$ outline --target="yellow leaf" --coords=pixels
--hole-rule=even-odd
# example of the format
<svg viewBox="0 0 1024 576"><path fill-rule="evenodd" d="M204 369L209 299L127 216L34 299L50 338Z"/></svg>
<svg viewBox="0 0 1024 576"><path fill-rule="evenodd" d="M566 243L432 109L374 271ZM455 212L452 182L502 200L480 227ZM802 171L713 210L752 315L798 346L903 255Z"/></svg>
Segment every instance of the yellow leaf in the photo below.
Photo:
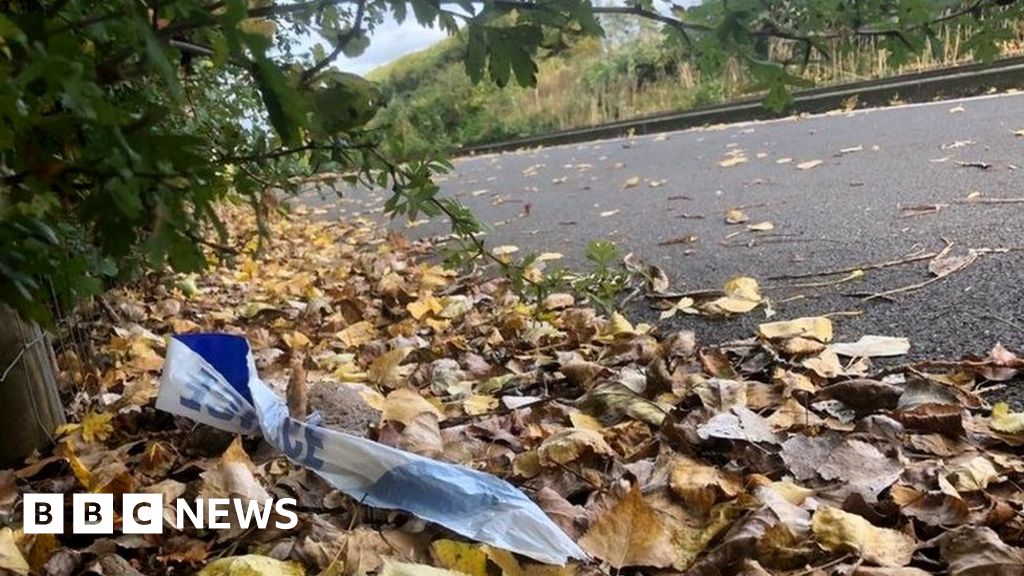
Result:
<svg viewBox="0 0 1024 576"><path fill-rule="evenodd" d="M390 561L385 558L383 570L380 572L380 576L463 576L464 573L451 570L447 570L426 565L420 564Z"/></svg>
<svg viewBox="0 0 1024 576"><path fill-rule="evenodd" d="M773 491L779 495L785 500L791 504L798 506L802 504L807 498L813 495L816 491L801 486L788 481L778 481L767 485L767 488Z"/></svg>
<svg viewBox="0 0 1024 576"><path fill-rule="evenodd" d="M73 474L82 486L88 490L92 489L94 481L93 474L82 462L77 456L72 442L69 440L59 444L55 452L66 460Z"/></svg>
<svg viewBox="0 0 1024 576"><path fill-rule="evenodd" d="M450 279L455 273L440 266L430 266L422 269L422 273L420 279L420 283L424 288L433 290L447 286Z"/></svg>
<svg viewBox="0 0 1024 576"><path fill-rule="evenodd" d="M729 224L737 224L744 223L749 221L749 217L744 213L740 210L735 208L727 211L725 217L725 222Z"/></svg>
<svg viewBox="0 0 1024 576"><path fill-rule="evenodd" d="M728 158L724 159L719 162L719 166L727 168L736 166L743 163L747 162L748 158L744 156L740 155L735 155Z"/></svg>
<svg viewBox="0 0 1024 576"><path fill-rule="evenodd" d="M408 303L406 308L415 319L419 320L428 314L438 314L445 308L437 298L429 294L413 302Z"/></svg>
<svg viewBox="0 0 1024 576"><path fill-rule="evenodd" d="M742 480L738 476L716 468L685 457L680 457L675 462L670 473L669 483L670 489L686 503L700 510L704 513L708 513L716 502L721 500L730 499L743 492Z"/></svg>
<svg viewBox="0 0 1024 576"><path fill-rule="evenodd" d="M435 406L429 402L414 390L406 389L399 389L388 394L383 405L382 420L389 420L408 425L419 415L425 413L434 414L440 422L444 418L442 412Z"/></svg>
<svg viewBox="0 0 1024 576"><path fill-rule="evenodd" d="M805 317L792 320L766 323L758 325L758 334L762 337L769 340L782 339L800 337L812 338L821 342L828 342L832 340L833 334L833 326L831 320L825 317Z"/></svg>
<svg viewBox="0 0 1024 576"><path fill-rule="evenodd" d="M645 502L638 487L633 487L629 493L595 521L578 542L589 553L607 562L617 570L625 566L647 566L661 568L670 566L675 562L677 553L671 529L658 511Z"/></svg>
<svg viewBox="0 0 1024 576"><path fill-rule="evenodd" d="M1011 413L1008 404L1001 402L993 406L989 426L994 431L999 433L1013 436L1020 435L1024 435L1024 413Z"/></svg>
<svg viewBox="0 0 1024 576"><path fill-rule="evenodd" d="M726 282L723 289L727 295L754 301L761 301L761 296L758 284L755 279L747 277L735 277Z"/></svg>
<svg viewBox="0 0 1024 576"><path fill-rule="evenodd" d="M207 565L196 576L305 576L305 571L299 563L291 561L285 562L261 555L250 554L217 559Z"/></svg>
<svg viewBox="0 0 1024 576"><path fill-rule="evenodd" d="M716 299L704 305L702 309L707 312L715 315L745 313L752 310L763 302L757 281L748 277L736 277L727 281L724 287L725 296Z"/></svg>
<svg viewBox="0 0 1024 576"><path fill-rule="evenodd" d="M302 350L309 346L311 342L309 338L305 334L297 330L289 333L285 333L282 338L288 347L293 350Z"/></svg>
<svg viewBox="0 0 1024 576"><path fill-rule="evenodd" d="M569 428L560 430L547 438L541 443L537 450L540 463L545 466L552 466L568 464L588 454L605 455L613 455L613 451L600 432L594 430L582 428Z"/></svg>
<svg viewBox="0 0 1024 576"><path fill-rule="evenodd" d="M400 383L401 376L399 369L401 364L409 354L412 349L408 347L400 347L383 354L374 360L369 367L367 371L367 375L368 379L371 383L389 388L396 388Z"/></svg>
<svg viewBox="0 0 1024 576"><path fill-rule="evenodd" d="M493 255L504 262L509 262L513 254L519 251L518 246L508 245L495 247L492 251Z"/></svg>
<svg viewBox="0 0 1024 576"><path fill-rule="evenodd" d="M984 491L992 482L1003 480L991 461L980 455L966 462L957 465L950 470L947 478L956 490L961 492Z"/></svg>
<svg viewBox="0 0 1024 576"><path fill-rule="evenodd" d="M899 531L876 527L862 517L830 506L821 506L816 510L812 519L812 529L820 545L827 550L835 552L852 552L860 555L866 561L886 567L898 567L908 565L916 548L914 539Z"/></svg>
<svg viewBox="0 0 1024 576"><path fill-rule="evenodd" d="M635 187L639 185L642 179L638 176L633 176L625 181L621 189L626 189Z"/></svg>
<svg viewBox="0 0 1024 576"><path fill-rule="evenodd" d="M491 396L475 394L470 396L463 401L463 407L467 415L475 416L488 413L496 408L499 403L498 399Z"/></svg>
<svg viewBox="0 0 1024 576"><path fill-rule="evenodd" d="M580 428L597 431L603 430L605 428L598 419L588 414L581 412L574 412L569 414L570 421L575 428Z"/></svg>
<svg viewBox="0 0 1024 576"><path fill-rule="evenodd" d="M523 569L513 554L505 550L486 545L480 547L485 551L490 562L499 567L503 576L524 576Z"/></svg>
<svg viewBox="0 0 1024 576"><path fill-rule="evenodd" d="M2 528L0 531L0 570L4 570L20 576L28 575L30 571L30 566L22 554L16 543L14 531L10 528Z"/></svg>
<svg viewBox="0 0 1024 576"><path fill-rule="evenodd" d="M431 545L431 554L435 562L444 568L472 576L488 576L487 567L488 558L486 553L477 545L470 543L444 539L434 541Z"/></svg>
<svg viewBox="0 0 1024 576"><path fill-rule="evenodd" d="M634 330L633 326L625 316L616 311L611 314L608 325L606 327L605 334L611 336L615 336L619 334L631 334Z"/></svg>
<svg viewBox="0 0 1024 576"><path fill-rule="evenodd" d="M99 441L104 441L109 437L113 430L112 420L113 414L102 412L98 413L94 412L89 412L83 417L81 425L82 437L86 442Z"/></svg>
<svg viewBox="0 0 1024 576"><path fill-rule="evenodd" d="M809 170L814 168L824 163L822 160L810 160L797 164L796 168L800 170Z"/></svg>
<svg viewBox="0 0 1024 576"><path fill-rule="evenodd" d="M31 544L22 541L22 546L28 548L27 559L32 569L36 573L43 573L43 567L45 564L61 546L55 535L49 534L38 534L29 536Z"/></svg>
<svg viewBox="0 0 1024 576"><path fill-rule="evenodd" d="M368 321L361 321L347 327L337 334L337 338L348 347L357 347L367 343L373 340L377 337L378 333L373 324Z"/></svg>
<svg viewBox="0 0 1024 576"><path fill-rule="evenodd" d="M746 229L753 231L768 231L773 230L775 226L772 222L768 221L764 221L757 223L748 225Z"/></svg>

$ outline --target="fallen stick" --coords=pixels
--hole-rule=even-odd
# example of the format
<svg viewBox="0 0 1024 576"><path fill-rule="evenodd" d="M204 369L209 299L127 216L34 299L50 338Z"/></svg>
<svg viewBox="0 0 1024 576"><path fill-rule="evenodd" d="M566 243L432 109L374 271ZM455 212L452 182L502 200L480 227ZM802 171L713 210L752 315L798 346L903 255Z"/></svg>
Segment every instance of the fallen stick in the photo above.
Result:
<svg viewBox="0 0 1024 576"><path fill-rule="evenodd" d="M770 277L766 280L778 280L810 278L820 276L829 276L841 274L848 274L860 270L866 271L871 270L880 269L933 258L939 254L936 252L926 252L928 253L914 254L902 258L874 264L866 264L828 271L781 275Z"/></svg>
<svg viewBox="0 0 1024 576"><path fill-rule="evenodd" d="M986 198L982 197L968 200L957 200L956 203L961 204L1003 204L1024 203L1024 197L993 198Z"/></svg>

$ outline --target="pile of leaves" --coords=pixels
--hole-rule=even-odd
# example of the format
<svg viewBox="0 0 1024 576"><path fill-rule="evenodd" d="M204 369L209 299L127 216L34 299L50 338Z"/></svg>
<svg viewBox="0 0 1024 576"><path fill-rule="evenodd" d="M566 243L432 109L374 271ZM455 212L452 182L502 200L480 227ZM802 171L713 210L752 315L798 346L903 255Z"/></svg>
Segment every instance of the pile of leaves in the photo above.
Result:
<svg viewBox="0 0 1024 576"><path fill-rule="evenodd" d="M90 359L69 350L59 355L74 423L60 430L56 448L0 475L0 573L30 574L280 574L569 574L604 573L769 574L950 575L1021 574L1024 566L1023 415L985 401L986 389L1018 380L1024 361L999 346L988 357L874 369L872 342L834 344L832 321L823 317L765 323L749 341L704 345L690 332L660 333L655 327L633 324L620 314L602 315L569 293L548 294L541 302L525 301L504 280L461 277L427 261L428 245L410 242L361 220L329 221L321 209L274 220L271 244L253 240L234 262L215 265L201 274L151 277L138 287L107 294L83 323L98 354ZM239 439L155 410L153 401L169 335L197 331L222 331L247 335L263 378L289 396L289 405L321 410L325 423L410 451L508 478L534 499L594 559L563 567L542 566L486 545L470 542L399 511L372 510L339 493L256 438ZM21 493L82 492L161 492L169 502L178 497L295 497L301 524L291 531L167 531L161 535L70 536L26 535L21 532Z"/></svg>

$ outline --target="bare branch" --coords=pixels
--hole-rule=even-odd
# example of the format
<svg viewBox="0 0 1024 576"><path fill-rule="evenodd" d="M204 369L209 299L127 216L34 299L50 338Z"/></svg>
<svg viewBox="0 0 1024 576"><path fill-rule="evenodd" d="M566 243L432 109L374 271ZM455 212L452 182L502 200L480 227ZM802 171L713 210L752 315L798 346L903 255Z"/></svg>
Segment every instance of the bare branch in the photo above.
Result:
<svg viewBox="0 0 1024 576"><path fill-rule="evenodd" d="M312 81L317 74L333 62L346 49L350 42L360 35L363 32L362 27L366 5L366 0L358 0L358 4L355 17L352 24L349 29L339 35L335 46L331 53L302 74L301 83L305 85Z"/></svg>

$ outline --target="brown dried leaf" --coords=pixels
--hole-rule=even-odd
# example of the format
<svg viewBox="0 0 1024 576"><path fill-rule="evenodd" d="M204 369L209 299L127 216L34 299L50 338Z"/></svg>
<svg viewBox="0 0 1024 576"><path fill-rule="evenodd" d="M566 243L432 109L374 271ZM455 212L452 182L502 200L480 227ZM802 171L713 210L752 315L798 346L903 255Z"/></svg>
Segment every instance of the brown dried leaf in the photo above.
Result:
<svg viewBox="0 0 1024 576"><path fill-rule="evenodd" d="M812 519L812 530L819 544L827 550L835 552L852 552L861 555L865 561L883 566L898 567L908 565L916 548L915 540L900 531L876 527L862 517L830 506L822 506L817 509Z"/></svg>
<svg viewBox="0 0 1024 576"><path fill-rule="evenodd" d="M671 528L665 518L656 510L646 503L638 487L633 487L626 496L598 518L578 543L589 553L607 562L617 570L625 566L647 566L661 568L669 567L675 562L677 553Z"/></svg>
<svg viewBox="0 0 1024 576"><path fill-rule="evenodd" d="M1003 542L995 532L986 527L965 526L941 535L937 540L942 558L948 565L950 576L1024 576L1024 550L1010 546Z"/></svg>

